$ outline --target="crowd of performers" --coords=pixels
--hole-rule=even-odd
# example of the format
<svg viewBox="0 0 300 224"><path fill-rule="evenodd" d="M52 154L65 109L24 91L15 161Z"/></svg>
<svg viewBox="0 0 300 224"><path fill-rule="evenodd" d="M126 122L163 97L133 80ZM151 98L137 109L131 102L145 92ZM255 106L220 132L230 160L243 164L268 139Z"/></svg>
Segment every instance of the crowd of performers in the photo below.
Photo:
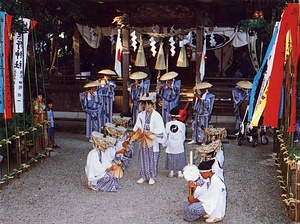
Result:
<svg viewBox="0 0 300 224"><path fill-rule="evenodd" d="M175 176L188 180L188 185L193 193L188 196L187 201L184 205L184 219L189 222L202 217L208 222L218 222L224 218L226 205L226 188L224 182L223 168L224 156L222 152L220 140L210 139L204 131L208 126L214 102L214 95L207 91L212 85L204 82L194 86L195 96L193 107L193 138L191 144L196 143L201 146L212 146L214 150L206 153L196 170L196 178L192 180L187 177L191 174L188 168L191 164L187 164L184 143L186 139L186 126L180 119L181 115L178 107L180 91L180 82L175 81L176 73L167 73L160 79L166 83L160 85L158 91L163 101L162 114L155 110L155 101L149 94L149 82L144 74L137 73L130 77L135 81L127 86L133 100L133 127L131 131L112 123L108 120L105 122L98 118L97 114L110 113L104 112L98 107L90 103L95 97L100 106L104 103L98 83L90 83L91 89L85 93L81 93L80 97L83 107L87 113L91 113L91 121L87 122L89 129L87 136L93 144L93 149L89 152L85 169L89 188L97 191L114 192L121 188L120 180L129 164L130 158L137 152L138 160L137 165L139 178L136 183L140 184L147 183L151 185L155 184L155 178L158 174L158 163L161 146L165 147L166 156L165 167L170 178ZM107 126L120 131L107 131ZM100 88L105 88L109 89L108 82Z"/></svg>

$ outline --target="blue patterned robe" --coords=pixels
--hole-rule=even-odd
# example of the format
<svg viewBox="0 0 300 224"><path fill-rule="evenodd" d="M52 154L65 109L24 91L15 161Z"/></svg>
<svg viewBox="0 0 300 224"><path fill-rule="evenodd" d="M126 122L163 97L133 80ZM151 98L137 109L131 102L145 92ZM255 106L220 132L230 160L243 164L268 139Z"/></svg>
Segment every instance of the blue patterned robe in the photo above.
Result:
<svg viewBox="0 0 300 224"><path fill-rule="evenodd" d="M133 87L130 87L130 83L127 84L128 88L128 89L130 92L131 97L133 105L132 112L133 125L134 124L135 124L137 116L140 111L140 107L139 109L140 104L139 101L141 96L146 95L144 94L149 93L150 85L150 79L146 79L141 82L141 86L134 85Z"/></svg>
<svg viewBox="0 0 300 224"><path fill-rule="evenodd" d="M204 128L208 128L209 122L210 120L215 98L215 95L208 92L207 91L205 98L206 99L200 99L196 97L195 102L193 108L193 118L192 125L193 131L192 136L192 140L201 143L206 141L204 130Z"/></svg>
<svg viewBox="0 0 300 224"><path fill-rule="evenodd" d="M165 124L170 121L170 115L169 117L170 111L170 110L176 107L178 107L179 103L181 87L181 80L174 80L172 84L172 88L168 88L167 86L163 87L160 91L159 94L162 99L162 115L164 123ZM159 82L158 85L159 86L163 83Z"/></svg>
<svg viewBox="0 0 300 224"><path fill-rule="evenodd" d="M113 107L113 103L115 99L115 93L114 89L116 88L116 84L114 82L110 81L107 82L109 83L103 86L99 86L98 90L97 91L99 95L102 99L103 105L101 109L102 109L100 114L102 121L102 123L103 125L107 123L112 123Z"/></svg>
<svg viewBox="0 0 300 224"><path fill-rule="evenodd" d="M89 138L91 137L91 132L96 131L101 132L102 124L100 115L102 106L102 100L100 96L95 91L92 95L89 91L86 95L86 92L83 92L79 94L80 102L83 110L86 114L86 137Z"/></svg>

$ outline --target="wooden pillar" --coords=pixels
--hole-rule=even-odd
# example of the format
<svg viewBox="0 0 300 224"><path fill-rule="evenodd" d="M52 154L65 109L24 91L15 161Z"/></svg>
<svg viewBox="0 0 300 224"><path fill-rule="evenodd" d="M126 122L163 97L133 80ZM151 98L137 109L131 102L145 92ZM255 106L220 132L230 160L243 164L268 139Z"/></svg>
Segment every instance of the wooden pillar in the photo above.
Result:
<svg viewBox="0 0 300 224"><path fill-rule="evenodd" d="M74 50L74 75L80 73L80 36L79 31L76 25L74 28L74 36L73 40Z"/></svg>
<svg viewBox="0 0 300 224"><path fill-rule="evenodd" d="M200 67L202 55L203 48L203 44L204 38L203 40L204 31L204 27L202 26L196 28L196 61L196 75L195 80L196 84L200 82Z"/></svg>
<svg viewBox="0 0 300 224"><path fill-rule="evenodd" d="M129 93L127 89L127 83L129 79L129 71L130 57L130 53L129 49L130 45L130 32L129 28L125 27L123 28L122 29L122 48L123 46L122 53L122 65L123 85L123 94L122 107L122 111L121 115L126 116L130 116L129 105Z"/></svg>

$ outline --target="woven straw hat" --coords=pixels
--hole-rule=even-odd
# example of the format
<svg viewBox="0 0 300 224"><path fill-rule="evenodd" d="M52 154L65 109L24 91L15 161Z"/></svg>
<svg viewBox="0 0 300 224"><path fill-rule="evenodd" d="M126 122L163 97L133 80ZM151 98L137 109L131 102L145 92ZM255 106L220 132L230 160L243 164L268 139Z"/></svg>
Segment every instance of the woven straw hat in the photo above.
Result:
<svg viewBox="0 0 300 224"><path fill-rule="evenodd" d="M97 73L105 75L117 76L116 72L113 71L109 69L103 69L105 70L101 70Z"/></svg>
<svg viewBox="0 0 300 224"><path fill-rule="evenodd" d="M212 84L211 84L207 82L201 82L197 84L196 84L194 88L194 90L201 89L206 89L212 87Z"/></svg>
<svg viewBox="0 0 300 224"><path fill-rule="evenodd" d="M99 86L102 84L96 80L97 81L93 81L88 83L83 86L85 88L87 88Z"/></svg>
<svg viewBox="0 0 300 224"><path fill-rule="evenodd" d="M252 83L248 81L240 81L236 83L236 85L242 88L247 89L251 89L252 87Z"/></svg>
<svg viewBox="0 0 300 224"><path fill-rule="evenodd" d="M140 71L136 72L135 72L131 74L129 78L135 80L140 80L145 78L149 75L147 73Z"/></svg>
<svg viewBox="0 0 300 224"><path fill-rule="evenodd" d="M178 73L173 71L166 73L162 76L161 76L160 80L163 81L169 80L174 78L178 76Z"/></svg>
<svg viewBox="0 0 300 224"><path fill-rule="evenodd" d="M106 123L105 126L105 128L109 134L110 135L113 137L119 137L123 135L124 135L127 130L125 127L120 126L116 126L116 124L108 123Z"/></svg>
<svg viewBox="0 0 300 224"><path fill-rule="evenodd" d="M94 143L96 147L100 150L105 150L110 147L115 145L117 139L109 136L105 136L101 133L96 131L93 131L91 136Z"/></svg>
<svg viewBox="0 0 300 224"><path fill-rule="evenodd" d="M195 150L201 153L210 153L215 151L217 152L220 148L222 144L223 143L219 140L216 140L216 141L209 143L211 144L205 145L201 145L201 146L196 148Z"/></svg>

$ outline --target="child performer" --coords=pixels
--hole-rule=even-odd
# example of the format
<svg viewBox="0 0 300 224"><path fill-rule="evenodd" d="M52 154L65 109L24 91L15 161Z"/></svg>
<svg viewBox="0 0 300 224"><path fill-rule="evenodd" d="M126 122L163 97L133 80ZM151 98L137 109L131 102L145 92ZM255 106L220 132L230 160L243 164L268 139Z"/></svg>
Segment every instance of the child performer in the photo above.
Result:
<svg viewBox="0 0 300 224"><path fill-rule="evenodd" d="M171 121L167 122L166 127L167 140L165 144L163 145L167 147L166 150L166 159L165 168L170 171L168 177L172 177L174 176L174 172L178 171L178 178L183 178L183 174L182 172L183 168L187 165L186 163L186 159L184 149L184 144L186 132L186 128L184 123L176 119L181 115L178 115L179 110L177 108L173 108L170 112L170 115Z"/></svg>

